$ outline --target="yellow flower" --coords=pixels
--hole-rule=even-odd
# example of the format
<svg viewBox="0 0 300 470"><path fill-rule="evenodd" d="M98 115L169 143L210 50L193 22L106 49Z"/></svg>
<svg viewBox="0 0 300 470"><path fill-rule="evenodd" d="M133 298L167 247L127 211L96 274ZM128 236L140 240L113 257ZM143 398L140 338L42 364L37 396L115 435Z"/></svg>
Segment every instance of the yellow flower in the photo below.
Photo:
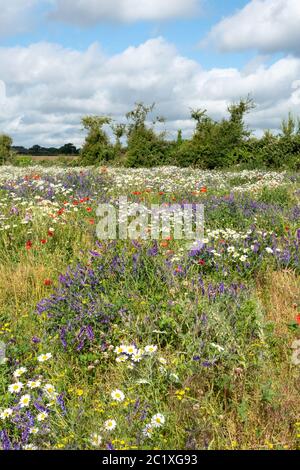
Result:
<svg viewBox="0 0 300 470"><path fill-rule="evenodd" d="M76 394L79 398L80 397L84 394L84 391L81 389L76 389Z"/></svg>

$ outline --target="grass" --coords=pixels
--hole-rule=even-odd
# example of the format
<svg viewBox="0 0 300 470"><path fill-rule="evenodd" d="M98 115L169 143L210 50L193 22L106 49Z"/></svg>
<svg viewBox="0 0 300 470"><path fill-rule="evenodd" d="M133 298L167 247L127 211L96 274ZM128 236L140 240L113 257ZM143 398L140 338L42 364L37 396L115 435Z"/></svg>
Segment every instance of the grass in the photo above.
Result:
<svg viewBox="0 0 300 470"><path fill-rule="evenodd" d="M83 172L72 170L72 182L63 172L55 174L53 182L47 169L38 169L44 188L42 194L47 194L48 183L56 185L50 208L44 214L36 197L38 189L34 179L24 180L27 170L8 188L2 181L0 168L0 212L3 229L0 233L0 339L6 343L7 361L0 366L1 411L11 408L14 416L0 421L2 447L56 449L116 448L121 449L297 449L299 444L299 367L292 362L292 343L299 338L299 254L296 235L297 226L298 184L286 175L278 186L233 193L233 200L227 199L227 179L230 190L250 184L244 175L217 174L218 182L223 179L225 188L212 184L196 198L206 206L206 235L209 239L203 252L188 257L183 242L168 240L154 247L151 241L96 242L95 234L97 201L108 198L113 201L120 194L127 194L130 200L167 201L175 196L179 201L191 198L192 190L175 189L179 180L186 181L186 173L169 176L169 170L162 170L161 180L175 186L174 190L160 195L161 183L154 180L151 192L145 192L135 172L125 179L121 189L117 189L117 179L123 170ZM17 380L11 376L21 366L28 370L18 379L25 384L30 379L53 385L58 395L24 389L17 396L8 392L8 386ZM133 366L127 355L115 353L115 348L123 344L144 348L154 344L155 353L140 354ZM17 407L23 393L32 394L30 406L24 410ZM33 427L24 416L28 410L39 430L36 436L25 432ZM113 390L121 390L126 398L119 402L110 397ZM37 422L38 406L47 410L46 421ZM108 419L116 420L116 428L110 431L104 426ZM53 357L43 363L36 360L40 355L49 352ZM150 425L152 417L159 414L160 426ZM22 224L25 214L32 214L28 224ZM244 235L255 224L254 232L247 239ZM239 261L245 249L247 260ZM127 358L125 362L116 362L117 357ZM233 238L225 229L235 230ZM65 211L58 216L58 210L63 207ZM228 247L236 248L228 255ZM68 271L69 277L59 278ZM211 254L213 248L220 256ZM267 251L272 245L273 253Z"/></svg>

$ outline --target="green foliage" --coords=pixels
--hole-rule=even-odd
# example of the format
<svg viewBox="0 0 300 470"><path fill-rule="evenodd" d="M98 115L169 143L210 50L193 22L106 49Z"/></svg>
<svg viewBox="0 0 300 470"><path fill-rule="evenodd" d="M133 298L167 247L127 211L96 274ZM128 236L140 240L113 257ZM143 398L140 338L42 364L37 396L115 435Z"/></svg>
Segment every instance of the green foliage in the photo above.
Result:
<svg viewBox="0 0 300 470"><path fill-rule="evenodd" d="M228 109L230 115L229 119L224 119L219 122L217 122L208 117L205 110L192 110L191 116L196 122L196 129L193 137L184 148L180 148L178 154L178 163L183 166L187 166L193 164L209 169L220 167L230 166L234 161L232 152L235 148L240 146L246 137L249 137L249 132L246 130L243 119L244 115L252 109L253 103L251 99L247 98L246 100L242 100L237 104L232 104Z"/></svg>
<svg viewBox="0 0 300 470"><path fill-rule="evenodd" d="M20 167L25 167L30 166L34 163L33 162L32 158L31 158L27 156L23 156L21 157L17 157L14 162L14 165Z"/></svg>
<svg viewBox="0 0 300 470"><path fill-rule="evenodd" d="M170 153L170 147L164 138L164 134L158 134L155 132L153 127L148 127L146 123L147 118L154 108L154 104L148 107L141 103L137 103L135 109L127 114L128 124L127 129L128 145L125 165L129 167L149 167L161 165L166 162ZM164 122L163 118L158 117L153 121L152 126L153 126L158 122Z"/></svg>
<svg viewBox="0 0 300 470"><path fill-rule="evenodd" d="M12 145L12 138L7 135L4 134L0 135L0 164L3 164L9 161L12 157L11 147Z"/></svg>
<svg viewBox="0 0 300 470"><path fill-rule="evenodd" d="M82 120L83 127L89 132L86 138L85 143L82 149L80 157L80 163L83 165L90 165L102 163L107 162L113 159L114 155L113 148L106 133L103 129L103 126L110 124L111 120L110 118L103 116L84 116Z"/></svg>
<svg viewBox="0 0 300 470"><path fill-rule="evenodd" d="M281 131L277 136L267 129L261 138L253 136L246 126L244 120L245 115L255 107L253 101L249 96L236 103L231 104L228 108L228 116L219 121L212 119L205 109L191 109L191 117L195 122L195 129L191 138L184 140L181 128L177 132L177 138L169 141L166 137L166 131L158 132L154 126L165 122L164 118L158 116L152 119L155 104L147 105L141 102L136 103L134 109L126 114L127 122L114 122L108 116L86 116L82 118L82 124L87 133L84 145L80 152L79 158L67 162L56 160L43 162L43 166L66 164L70 166L108 164L137 168L170 165L182 167L197 167L205 169L228 168L238 165L240 169L266 169L270 168L300 171L300 118L296 119L291 113L282 121ZM72 144L68 143L59 149L53 148L46 149L37 145L28 150L23 147L13 147L14 151L28 155L78 155L79 150ZM0 164L7 162L13 162L14 156L11 151L12 140L3 134L0 138ZM106 128L109 126L115 142L111 142ZM27 165L27 161L22 162L18 158L16 165L20 166Z"/></svg>

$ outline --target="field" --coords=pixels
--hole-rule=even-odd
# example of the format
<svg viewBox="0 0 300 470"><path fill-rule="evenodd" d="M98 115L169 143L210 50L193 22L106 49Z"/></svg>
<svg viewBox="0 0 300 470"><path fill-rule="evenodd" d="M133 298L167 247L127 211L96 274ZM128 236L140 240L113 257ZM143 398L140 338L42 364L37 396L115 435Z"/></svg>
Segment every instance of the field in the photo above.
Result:
<svg viewBox="0 0 300 470"><path fill-rule="evenodd" d="M299 254L300 234L300 174L261 171L223 172L168 167L134 170L119 168L78 168L38 167L17 168L5 166L0 168L0 338L5 355L0 364L0 448L9 449L297 449L300 441L299 390L300 340L300 311ZM99 240L96 235L97 218L96 209L101 202L116 204L120 195L128 197L128 201L149 204L198 203L205 207L204 246L193 250L186 241L173 239Z"/></svg>

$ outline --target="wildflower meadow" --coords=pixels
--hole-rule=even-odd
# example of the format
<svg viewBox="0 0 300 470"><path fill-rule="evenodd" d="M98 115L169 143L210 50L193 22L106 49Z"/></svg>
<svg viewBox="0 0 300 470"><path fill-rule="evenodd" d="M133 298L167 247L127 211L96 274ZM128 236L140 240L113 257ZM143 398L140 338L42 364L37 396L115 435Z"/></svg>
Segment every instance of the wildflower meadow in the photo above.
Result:
<svg viewBox="0 0 300 470"><path fill-rule="evenodd" d="M170 167L132 169L117 167L22 167L0 166L0 449L5 450L157 450L174 449L197 450L237 450L298 449L300 440L299 388L300 346L300 285L299 281L300 237L300 173L254 170L248 171L210 170ZM126 197L129 204L171 206L202 205L204 213L202 245L168 235L151 238L151 220L136 239L102 239L97 236L100 204L117 206L120 196Z"/></svg>

